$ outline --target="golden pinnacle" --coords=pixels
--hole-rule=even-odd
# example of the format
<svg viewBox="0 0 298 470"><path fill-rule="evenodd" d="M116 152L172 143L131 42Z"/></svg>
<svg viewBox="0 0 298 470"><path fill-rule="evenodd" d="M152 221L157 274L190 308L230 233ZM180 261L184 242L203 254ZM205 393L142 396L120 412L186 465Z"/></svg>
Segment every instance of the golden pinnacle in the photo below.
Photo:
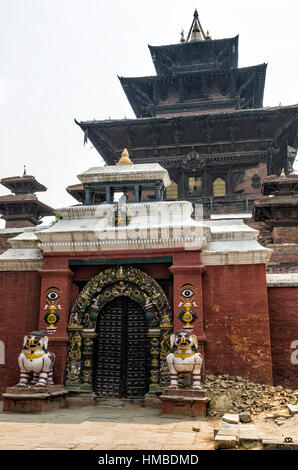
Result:
<svg viewBox="0 0 298 470"><path fill-rule="evenodd" d="M125 148L122 153L119 162L118 161L117 165L125 165L132 164L132 163L129 157L129 154L126 148Z"/></svg>

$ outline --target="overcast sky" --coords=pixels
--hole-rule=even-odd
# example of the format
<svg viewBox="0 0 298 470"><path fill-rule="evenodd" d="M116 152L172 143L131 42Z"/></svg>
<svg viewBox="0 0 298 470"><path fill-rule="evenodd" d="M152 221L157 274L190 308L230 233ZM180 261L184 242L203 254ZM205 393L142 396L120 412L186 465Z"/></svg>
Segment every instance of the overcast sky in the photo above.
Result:
<svg viewBox="0 0 298 470"><path fill-rule="evenodd" d="M103 161L91 144L83 145L83 133L73 120L133 118L133 114L117 76L133 76L156 75L147 45L161 45L179 42L181 28L187 33L192 21L194 9L197 8L203 28L209 30L213 39L220 39L239 35L239 67L268 63L264 101L264 106L289 105L298 103L297 78L298 74L297 47L297 32L298 2L294 0L251 0L247 2L236 0L146 0L0 0L0 149L1 163L0 178L18 175L22 176L24 163L27 168L27 173L33 175L49 189L46 193L36 193L40 200L56 208L77 203L66 191L64 187L78 182L76 175L92 166L99 166ZM7 194L7 189L0 187L0 195Z"/></svg>

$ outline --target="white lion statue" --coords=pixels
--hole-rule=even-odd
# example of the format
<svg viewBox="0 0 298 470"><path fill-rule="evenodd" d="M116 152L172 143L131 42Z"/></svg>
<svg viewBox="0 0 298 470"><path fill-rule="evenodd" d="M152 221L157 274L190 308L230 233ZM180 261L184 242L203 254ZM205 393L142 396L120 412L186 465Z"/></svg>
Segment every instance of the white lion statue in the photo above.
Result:
<svg viewBox="0 0 298 470"><path fill-rule="evenodd" d="M53 367L55 359L55 355L52 353L47 351L48 340L48 336L45 336L46 331L33 331L24 337L23 349L18 358L18 361L20 369L20 378L16 387L25 387L29 385L33 385L39 387L43 387L47 385L53 385ZM30 373L32 375L32 379L29 384Z"/></svg>
<svg viewBox="0 0 298 470"><path fill-rule="evenodd" d="M183 386L185 374L191 374L192 378L192 389L201 390L201 377L202 357L198 350L197 337L186 329L182 329L171 335L170 342L172 351L166 358L170 373L171 382L169 388L172 389L177 389Z"/></svg>

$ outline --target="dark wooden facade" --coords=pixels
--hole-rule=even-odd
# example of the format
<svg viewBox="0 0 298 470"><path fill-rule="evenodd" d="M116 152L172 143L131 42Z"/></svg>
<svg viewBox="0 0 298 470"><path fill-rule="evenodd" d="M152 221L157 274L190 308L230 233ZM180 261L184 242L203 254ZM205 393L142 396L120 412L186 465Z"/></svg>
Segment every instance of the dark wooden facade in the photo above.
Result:
<svg viewBox="0 0 298 470"><path fill-rule="evenodd" d="M41 224L41 219L46 216L54 216L54 209L38 200L38 199L34 193L47 190L47 188L36 180L34 176L24 174L22 177L17 176L13 177L4 178L0 180L1 184L10 190L12 194L5 195L0 197L0 213L2 217L6 222L5 228L12 228L30 226L35 226Z"/></svg>
<svg viewBox="0 0 298 470"><path fill-rule="evenodd" d="M114 164L124 147L128 148L131 158L135 163L158 162L168 169L173 184L167 191L167 199L181 199L204 204L205 216L213 212L240 212L249 210L253 201L260 193L263 179L270 174L280 175L283 168L287 174L291 170L298 145L297 133L298 125L298 106L263 108L263 98L266 70L266 64L238 69L238 36L230 39L213 40L202 33L202 40L192 40L168 46L149 47L157 74L153 77L119 78L137 118L128 120L90 121L77 123L108 164Z"/></svg>

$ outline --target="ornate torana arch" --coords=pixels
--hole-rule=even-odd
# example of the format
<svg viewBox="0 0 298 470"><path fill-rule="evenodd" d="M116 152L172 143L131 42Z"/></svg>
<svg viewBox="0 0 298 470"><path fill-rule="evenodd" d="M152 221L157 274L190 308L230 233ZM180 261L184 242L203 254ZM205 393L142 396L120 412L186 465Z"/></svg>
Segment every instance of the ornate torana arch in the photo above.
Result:
<svg viewBox="0 0 298 470"><path fill-rule="evenodd" d="M79 295L71 311L68 328L69 334L66 386L73 391L93 391L93 379L92 375L93 367L93 346L96 335L96 322L102 308L110 301L120 296L126 296L140 304L149 323L149 336L151 340L151 383L150 390L154 391L160 385L165 385L168 381L168 369L166 363L166 356L170 350L169 338L172 331L172 312L167 298L163 290L155 280L139 269L131 266L118 266L114 268L107 268L88 282Z"/></svg>

